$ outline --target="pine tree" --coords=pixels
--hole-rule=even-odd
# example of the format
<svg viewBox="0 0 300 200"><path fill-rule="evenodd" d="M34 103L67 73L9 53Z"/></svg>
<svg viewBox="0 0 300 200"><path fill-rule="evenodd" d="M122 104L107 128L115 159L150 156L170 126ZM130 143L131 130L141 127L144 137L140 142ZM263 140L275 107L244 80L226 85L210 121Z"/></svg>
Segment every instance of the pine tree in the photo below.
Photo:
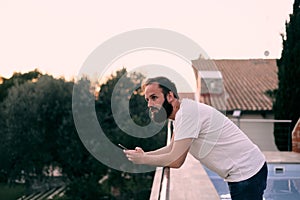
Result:
<svg viewBox="0 0 300 200"><path fill-rule="evenodd" d="M286 23L286 36L282 35L283 43L283 48L282 52L281 57L277 62L278 70L278 77L279 83L277 91L273 108L275 116L275 119L287 119L292 120L289 135L292 130L300 116L300 49L300 0L295 0L293 7L293 14L290 15L290 21ZM280 124L275 124L274 134L275 138L275 142L279 150L284 151L288 150L288 144L291 144L290 137L280 128Z"/></svg>

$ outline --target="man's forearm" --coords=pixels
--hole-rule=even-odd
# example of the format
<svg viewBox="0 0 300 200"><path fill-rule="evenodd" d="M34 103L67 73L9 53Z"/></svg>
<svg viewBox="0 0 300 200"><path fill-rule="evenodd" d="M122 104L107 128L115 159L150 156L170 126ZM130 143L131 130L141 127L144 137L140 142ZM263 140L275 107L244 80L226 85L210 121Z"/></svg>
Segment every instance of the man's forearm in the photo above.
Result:
<svg viewBox="0 0 300 200"><path fill-rule="evenodd" d="M179 141L173 142L169 145L156 151L150 152L145 153L142 149L138 147L137 146L135 150L125 150L124 152L129 160L136 164L141 164L159 166L165 167L166 166L178 168L182 165L188 152L193 139L189 138L185 139L183 139Z"/></svg>
<svg viewBox="0 0 300 200"><path fill-rule="evenodd" d="M146 154L142 160L142 163L139 164L144 164L149 165L163 167L168 166L175 161L174 157L172 157L170 153L165 154L153 155Z"/></svg>
<svg viewBox="0 0 300 200"><path fill-rule="evenodd" d="M172 149L174 141L174 135L173 133L170 143L166 146L161 148L154 151L146 152L144 153L147 155L158 155L170 153Z"/></svg>
<svg viewBox="0 0 300 200"><path fill-rule="evenodd" d="M170 152L172 148L172 143L166 146L161 148L154 151L145 152L146 155L158 155L170 153Z"/></svg>

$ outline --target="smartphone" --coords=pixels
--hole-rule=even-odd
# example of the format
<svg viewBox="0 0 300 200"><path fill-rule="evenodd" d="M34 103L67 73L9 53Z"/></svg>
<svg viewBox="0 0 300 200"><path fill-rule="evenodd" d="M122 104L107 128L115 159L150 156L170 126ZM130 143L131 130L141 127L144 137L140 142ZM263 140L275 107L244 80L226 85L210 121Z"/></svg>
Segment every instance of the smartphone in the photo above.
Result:
<svg viewBox="0 0 300 200"><path fill-rule="evenodd" d="M129 149L125 147L121 144L118 144L118 146L122 148L123 150L127 150Z"/></svg>

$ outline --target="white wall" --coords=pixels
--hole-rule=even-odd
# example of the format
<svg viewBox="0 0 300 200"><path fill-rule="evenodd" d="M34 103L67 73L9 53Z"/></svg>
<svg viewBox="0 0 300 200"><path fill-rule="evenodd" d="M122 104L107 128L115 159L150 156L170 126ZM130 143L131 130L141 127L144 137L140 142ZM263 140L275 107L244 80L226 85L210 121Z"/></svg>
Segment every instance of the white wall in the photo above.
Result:
<svg viewBox="0 0 300 200"><path fill-rule="evenodd" d="M257 114L251 114L247 115L242 115L240 122L240 127L253 142L263 151L278 151L277 146L276 148L274 136L273 134L274 122L267 122L267 120L263 120L263 119L273 119L273 115L266 116L266 118L263 118L261 115ZM232 118L232 116L227 116L230 118L237 124L238 124L237 119ZM252 120L247 120L247 119L251 119ZM262 123L261 120L262 120L264 121Z"/></svg>

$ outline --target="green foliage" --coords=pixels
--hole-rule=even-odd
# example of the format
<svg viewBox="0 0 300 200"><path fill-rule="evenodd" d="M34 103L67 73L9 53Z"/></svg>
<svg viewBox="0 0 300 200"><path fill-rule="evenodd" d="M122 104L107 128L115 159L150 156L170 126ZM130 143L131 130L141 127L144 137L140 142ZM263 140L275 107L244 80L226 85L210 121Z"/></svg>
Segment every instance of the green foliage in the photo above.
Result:
<svg viewBox="0 0 300 200"><path fill-rule="evenodd" d="M124 145L129 148L134 148L138 146L142 147L145 151L153 150L161 147L165 145L166 139L166 127L159 133L154 136L150 138L140 138L131 136L121 130L114 120L113 114L111 108L112 104L111 100L113 91L115 92L114 106L118 107L123 107L128 106L126 103L129 99L129 109L130 114L131 118L125 119L129 121L133 120L137 124L140 126L146 126L150 121L149 115L146 102L142 93L140 86L142 81L144 77L138 74L128 74L125 69L123 69L119 71L118 70L115 76L111 76L109 80L105 84L101 85L100 92L96 102L96 110L99 122L102 128L108 137L113 143L117 144L121 142ZM115 86L122 77L122 81L123 87L119 88L115 87ZM136 90L131 93L129 92L129 88L136 88ZM128 124L124 120L123 124Z"/></svg>
<svg viewBox="0 0 300 200"><path fill-rule="evenodd" d="M108 176L108 180L104 182L103 186L110 189L119 190L120 194L120 196L115 196L119 199L125 199L123 200L132 199L149 199L153 180L154 172L152 172L141 174L134 174L121 172L114 170L110 170Z"/></svg>
<svg viewBox="0 0 300 200"><path fill-rule="evenodd" d="M31 177L39 178L51 172L50 167L54 167L59 166L60 156L60 151L63 147L59 146L66 134L76 134L71 116L71 98L73 83L69 83L62 80L57 80L50 76L44 75L39 78L36 82L25 82L20 85L18 84L10 88L8 95L4 100L2 104L4 109L3 114L5 117L6 132L5 137L6 152L9 157L6 163L10 173L10 178L19 178L20 172L23 171L23 175L30 184Z"/></svg>
<svg viewBox="0 0 300 200"><path fill-rule="evenodd" d="M9 174L8 173L7 169L10 169L10 163L6 162L5 161L10 159L10 155L8 153L9 148L8 144L6 140L8 137L7 132L8 128L7 127L6 120L10 120L9 119L10 116L7 116L4 112L6 108L8 105L2 103L7 96L11 88L19 86L27 82L31 82L34 80L38 79L41 75L41 73L37 70L35 70L30 72L22 74L20 73L14 73L12 77L8 79L1 77L2 82L0 84L0 128L1 126L0 133L1 142L0 151L0 160L5 162L0 162L0 182L7 182ZM22 122L22 120L19 121Z"/></svg>
<svg viewBox="0 0 300 200"><path fill-rule="evenodd" d="M124 119L124 124L129 123L125 120L132 120L140 126L146 126L150 121L146 102L142 93L140 86L144 77L139 74L128 74L125 69L116 72L116 75L112 75L105 84L101 85L100 92L96 102L96 110L99 122L104 132L111 141L116 144L121 143L125 146L133 149L137 146L141 147L146 151L157 149L165 145L166 139L166 127L159 133L149 138L142 138L134 137L121 130L114 120L113 113L111 108L112 104L111 100L113 92L115 93L114 106L128 106L126 103L129 99L129 110L131 118ZM111 169L108 175L109 178L106 184L108 188L117 188L121 189L121 196L125 199L148 199L150 193L153 177L153 173L133 174L116 171ZM122 79L121 88L116 87ZM137 88L133 91L128 91L132 88ZM122 110L117 108L116 110Z"/></svg>
<svg viewBox="0 0 300 200"><path fill-rule="evenodd" d="M104 197L109 197L110 195L105 192L102 188L102 187L98 182L99 180L97 176L93 176L89 177L85 177L77 178L76 181L72 181L68 186L68 188L66 191L66 195L65 199L68 200L95 200L100 199Z"/></svg>
<svg viewBox="0 0 300 200"><path fill-rule="evenodd" d="M286 25L286 40L283 35L283 49L281 57L277 62L278 68L278 75L279 83L273 108L276 119L288 119L292 120L291 126L291 130L292 130L300 116L300 106L299 102L300 96L300 34L300 0L295 0L293 7L293 14L290 15L290 21ZM275 136L275 142L279 150L287 150L287 144L291 142L288 140L288 134L282 132L279 124L275 124L274 134Z"/></svg>
<svg viewBox="0 0 300 200"><path fill-rule="evenodd" d="M0 199L7 200L14 200L25 194L25 190L26 192L24 185L15 184L10 186L9 186L6 184L1 183L0 186Z"/></svg>
<svg viewBox="0 0 300 200"><path fill-rule="evenodd" d="M10 88L16 85L20 85L28 81L39 78L42 74L36 69L36 70L26 73L23 74L19 73L14 73L12 77L8 79L2 78L3 81L1 85L0 83L0 102L2 102L4 100L8 93L9 88Z"/></svg>
<svg viewBox="0 0 300 200"><path fill-rule="evenodd" d="M73 187L74 183L82 183L82 180L100 180L107 172L107 167L100 163L90 155L81 142L78 136L74 123L72 112L72 100L73 82L67 82L62 79L56 79L47 75L42 75L33 81L21 81L17 82L6 91L7 95L1 104L0 116L5 119L3 125L4 129L1 129L1 139L0 154L1 160L0 164L1 180L6 183L8 179L12 182L17 179L25 179L27 186L31 186L33 182L37 181L41 184L45 183L53 173L54 168L60 169L67 184L71 182L69 194L78 194L77 190ZM101 193L102 190L92 191L84 190L89 193L96 192Z"/></svg>
<svg viewBox="0 0 300 200"><path fill-rule="evenodd" d="M72 110L72 105L78 103L88 104L95 103L97 115L102 128L112 142L117 143L121 141L124 145L133 148L138 145L147 150L157 149L165 144L165 129L155 136L146 139L132 137L125 133L116 125L111 109L111 95L115 85L122 76L125 80L125 84L117 91L117 100L122 106L124 94L129 102L131 120L139 125L144 126L150 122L144 98L141 94L140 84L143 77L138 74L128 75L125 69L123 69L101 86L101 91L95 102L91 83L87 78L83 78L76 83L54 78L48 75L43 75L36 71L23 74L16 74L10 79L6 79L1 86L2 103L0 101L0 124L2 128L0 132L1 143L0 150L0 181L4 182L25 179L28 187L34 182L45 183L53 173L53 169L58 168L62 174L67 187L66 195L61 199L114 199L111 193L112 188L121 191L119 198L128 199L144 199L148 197L152 182L153 172L141 174L130 174L110 169L99 162L84 147L76 131L72 112L82 112L78 110ZM73 84L80 84L82 90L79 102L72 102ZM130 88L137 88L131 93Z"/></svg>

